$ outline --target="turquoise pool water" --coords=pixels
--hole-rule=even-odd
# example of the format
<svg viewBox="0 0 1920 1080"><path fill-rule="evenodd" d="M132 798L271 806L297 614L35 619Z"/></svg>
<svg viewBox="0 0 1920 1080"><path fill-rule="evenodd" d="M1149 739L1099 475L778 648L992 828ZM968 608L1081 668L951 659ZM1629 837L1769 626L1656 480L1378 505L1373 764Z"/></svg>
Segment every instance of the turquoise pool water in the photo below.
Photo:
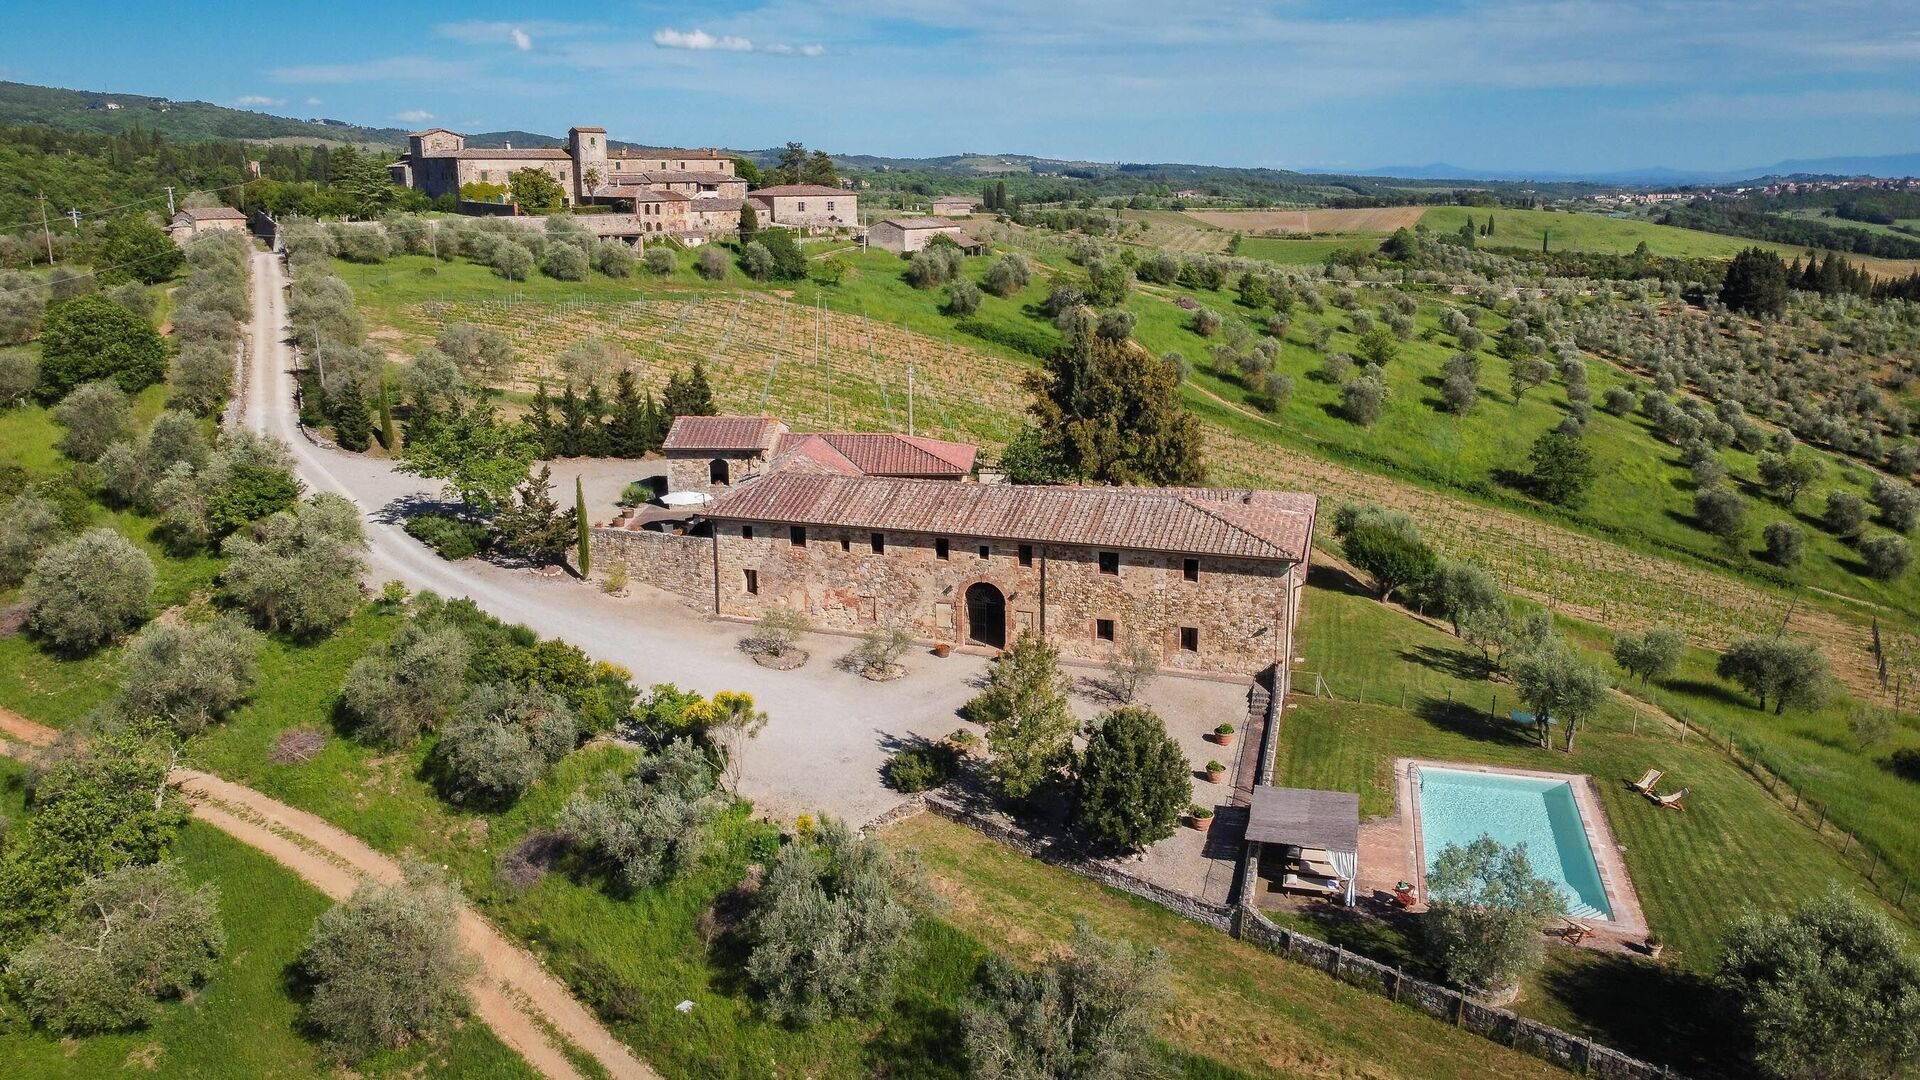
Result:
<svg viewBox="0 0 1920 1080"><path fill-rule="evenodd" d="M1610 921L1612 913L1569 781L1418 766L1414 767L1427 872L1448 843L1464 846L1485 834L1506 846L1524 844L1534 872L1560 890L1569 916Z"/></svg>

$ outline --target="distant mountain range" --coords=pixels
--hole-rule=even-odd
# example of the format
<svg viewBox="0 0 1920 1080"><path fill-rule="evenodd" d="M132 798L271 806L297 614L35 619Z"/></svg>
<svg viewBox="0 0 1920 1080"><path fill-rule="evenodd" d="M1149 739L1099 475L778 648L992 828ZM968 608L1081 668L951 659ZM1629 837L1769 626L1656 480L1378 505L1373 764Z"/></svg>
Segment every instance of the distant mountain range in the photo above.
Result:
<svg viewBox="0 0 1920 1080"><path fill-rule="evenodd" d="M921 158L836 153L833 159L843 167L869 170L950 172L976 177L1023 173L1092 176L1102 172L1151 173L1156 179L1202 183L1215 179L1254 178L1291 184L1317 184L1320 180L1382 178L1442 183L1473 182L1648 187L1731 184L1762 178L1826 176L1920 177L1920 153L1882 156L1794 159L1746 169L1711 171L1655 167L1619 171L1481 170L1446 164L1384 166L1363 170L1304 169L1295 171L1170 163L1111 163L1014 154L965 153ZM115 92L74 90L0 81L0 123L29 124L100 133L115 133L138 127L178 139L219 138L264 141L294 140L394 147L405 146L406 129L364 126L329 118L298 119L208 103ZM513 129L467 135L469 146L530 148L565 145L563 137ZM771 164L780 152L778 147L734 152L762 164ZM610 139L613 148L632 148L644 145Z"/></svg>
<svg viewBox="0 0 1920 1080"><path fill-rule="evenodd" d="M1663 167L1591 172L1542 170L1532 171L1473 169L1444 163L1382 166L1356 171L1360 175L1429 180L1469 180L1530 181L1563 183L1582 182L1612 186L1657 187L1705 185L1733 185L1760 180L1823 177L1859 177L1898 178L1920 176L1920 153L1873 156L1844 156L1784 160L1767 165L1725 170L1686 170ZM1336 170L1306 169L1308 173L1335 174Z"/></svg>

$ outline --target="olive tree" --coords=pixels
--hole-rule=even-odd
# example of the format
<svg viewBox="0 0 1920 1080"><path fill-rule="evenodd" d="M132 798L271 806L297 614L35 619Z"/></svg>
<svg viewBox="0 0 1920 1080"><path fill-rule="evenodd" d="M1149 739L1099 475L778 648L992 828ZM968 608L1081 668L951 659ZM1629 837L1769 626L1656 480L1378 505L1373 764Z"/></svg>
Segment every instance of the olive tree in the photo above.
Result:
<svg viewBox="0 0 1920 1080"><path fill-rule="evenodd" d="M1540 646L1526 653L1513 663L1513 675L1519 695L1534 713L1541 730L1543 747L1549 740L1548 726L1552 720L1559 720L1565 727L1565 751L1573 751L1577 726L1592 717L1604 702L1608 685L1605 674L1595 667L1580 660L1560 641L1550 638Z"/></svg>
<svg viewBox="0 0 1920 1080"><path fill-rule="evenodd" d="M447 1030L469 1005L465 986L477 965L460 943L457 925L459 898L453 887L419 867L410 867L405 883L367 883L316 919L301 955L300 967L313 986L306 1017L335 1055L349 1062Z"/></svg>
<svg viewBox="0 0 1920 1080"><path fill-rule="evenodd" d="M1485 995L1508 992L1540 964L1544 952L1540 932L1543 922L1564 907L1558 889L1534 873L1523 844L1507 848L1485 834L1464 846L1450 843L1439 852L1427 877L1429 909L1422 918L1422 931L1435 961L1452 982Z"/></svg>
<svg viewBox="0 0 1920 1080"><path fill-rule="evenodd" d="M22 597L29 610L28 627L59 650L81 653L95 649L146 619L155 580L155 568L150 557L115 530L98 527L50 548L36 561L25 582Z"/></svg>
<svg viewBox="0 0 1920 1080"><path fill-rule="evenodd" d="M635 760L628 775L608 785L575 794L563 808L557 826L589 861L601 868L621 891L633 891L665 882L704 851L712 821L726 801L718 789L713 761L689 739L675 739L657 751L644 753Z"/></svg>
<svg viewBox="0 0 1920 1080"><path fill-rule="evenodd" d="M1615 638L1612 648L1613 659L1623 670L1636 677L1643 683L1667 677L1675 670L1686 650L1686 639L1676 630L1656 627L1639 634L1621 634Z"/></svg>
<svg viewBox="0 0 1920 1080"><path fill-rule="evenodd" d="M910 948L915 917L903 893L911 884L911 871L901 867L880 839L857 835L842 823L827 818L810 838L786 845L774 857L754 901L747 930L750 943L745 970L772 1019L805 1027L834 1017L875 1015L893 999L895 979Z"/></svg>
<svg viewBox="0 0 1920 1080"><path fill-rule="evenodd" d="M16 496L0 507L0 589L20 583L41 555L58 540L65 530L58 506L31 490Z"/></svg>
<svg viewBox="0 0 1920 1080"><path fill-rule="evenodd" d="M1374 579L1382 600L1388 600L1400 589L1423 585L1438 568L1438 559L1409 514L1370 506L1348 507L1336 512L1334 531L1348 559L1354 566Z"/></svg>
<svg viewBox="0 0 1920 1080"><path fill-rule="evenodd" d="M1745 1026L1752 1063L1761 1075L1782 1080L1868 1080L1909 1075L1920 1049L1920 963L1898 927L1879 909L1834 886L1826 896L1807 900L1792 912L1753 912L1731 926L1716 981Z"/></svg>
<svg viewBox="0 0 1920 1080"><path fill-rule="evenodd" d="M141 1027L155 1019L159 1002L185 995L213 974L226 939L218 913L218 888L210 882L194 887L177 863L122 866L83 881L61 920L22 948L8 961L7 972L28 1012L44 1027L59 1033L84 1033Z"/></svg>
<svg viewBox="0 0 1920 1080"><path fill-rule="evenodd" d="M1891 581L1903 576L1912 563L1912 548L1904 536L1887 534L1864 539L1858 544L1857 549L1870 575L1878 580Z"/></svg>
<svg viewBox="0 0 1920 1080"><path fill-rule="evenodd" d="M1768 560L1784 568L1790 568L1799 564L1804 556L1806 537L1805 530L1793 522L1778 521L1767 524L1761 532Z"/></svg>
<svg viewBox="0 0 1920 1080"><path fill-rule="evenodd" d="M78 386L54 407L53 417L64 429L56 445L68 457L81 461L95 461L114 443L130 439L133 433L131 404L127 394L112 382L96 381Z"/></svg>
<svg viewBox="0 0 1920 1080"><path fill-rule="evenodd" d="M411 619L384 646L357 659L343 683L339 708L358 739L378 746L409 747L422 733L435 729L465 694L465 674L472 649L466 637L452 627L427 627Z"/></svg>
<svg viewBox="0 0 1920 1080"><path fill-rule="evenodd" d="M495 807L513 802L537 781L549 767L572 749L578 736L578 723L563 697L543 689L496 683L469 693L435 746L432 758L444 791L455 801Z"/></svg>
<svg viewBox="0 0 1920 1080"><path fill-rule="evenodd" d="M1101 937L1080 922L1069 951L1052 956L1035 971L1024 970L995 955L989 959L981 993L963 1006L961 1020L970 1074L983 1080L1075 1080L1079 1078L1156 1076L1165 1072L1157 1045L1157 1030L1172 999L1166 956L1159 948L1138 949L1126 940Z"/></svg>
<svg viewBox="0 0 1920 1080"><path fill-rule="evenodd" d="M1771 698L1777 715L1783 713L1788 706L1814 708L1825 700L1830 682L1827 664L1817 645L1780 636L1768 638L1749 638L1736 642L1721 655L1715 668L1719 677L1732 681L1757 697L1759 709L1765 710Z"/></svg>
<svg viewBox="0 0 1920 1080"><path fill-rule="evenodd" d="M220 577L222 592L264 628L308 638L329 631L346 621L361 603L360 577L364 572L364 540L359 513L350 501L330 493L321 493L289 510L280 511L229 537L222 548L230 560Z"/></svg>
<svg viewBox="0 0 1920 1080"><path fill-rule="evenodd" d="M207 622L194 624L165 619L148 624L130 641L123 660L124 682L115 706L127 716L163 719L183 737L200 733L244 701L257 676L257 659L262 643L261 635L230 614Z"/></svg>

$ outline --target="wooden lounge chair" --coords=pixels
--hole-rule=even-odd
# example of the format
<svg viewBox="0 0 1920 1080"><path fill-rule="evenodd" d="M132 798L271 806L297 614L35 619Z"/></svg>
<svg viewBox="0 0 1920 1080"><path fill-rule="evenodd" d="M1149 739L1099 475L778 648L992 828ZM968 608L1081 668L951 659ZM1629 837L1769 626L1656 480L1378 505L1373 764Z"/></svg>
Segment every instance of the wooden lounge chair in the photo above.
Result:
<svg viewBox="0 0 1920 1080"><path fill-rule="evenodd" d="M1563 917L1563 925L1560 932L1565 941L1571 945L1578 945L1594 934L1594 929L1590 925L1570 917Z"/></svg>
<svg viewBox="0 0 1920 1080"><path fill-rule="evenodd" d="M1690 788L1683 788L1677 791L1664 795L1656 795L1649 791L1648 796L1656 806L1685 811L1682 801L1689 792Z"/></svg>
<svg viewBox="0 0 1920 1080"><path fill-rule="evenodd" d="M1645 794L1649 794L1657 784L1663 774L1662 770L1649 768L1641 779L1629 785L1632 789Z"/></svg>
<svg viewBox="0 0 1920 1080"><path fill-rule="evenodd" d="M1336 878L1290 872L1282 875L1281 888L1296 890L1329 896L1338 895L1343 891L1343 884Z"/></svg>

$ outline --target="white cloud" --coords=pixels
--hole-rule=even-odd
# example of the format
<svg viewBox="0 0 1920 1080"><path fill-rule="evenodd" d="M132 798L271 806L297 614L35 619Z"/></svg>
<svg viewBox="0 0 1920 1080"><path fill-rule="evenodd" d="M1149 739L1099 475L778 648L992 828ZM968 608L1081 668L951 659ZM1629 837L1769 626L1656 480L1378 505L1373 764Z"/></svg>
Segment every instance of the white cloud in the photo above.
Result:
<svg viewBox="0 0 1920 1080"><path fill-rule="evenodd" d="M586 24L544 20L522 21L476 21L440 23L434 27L437 36L469 45L508 45L519 51L530 51L537 39L564 38L582 35L594 29Z"/></svg>
<svg viewBox="0 0 1920 1080"><path fill-rule="evenodd" d="M235 99L235 105L243 107L276 106L284 104L284 99L255 94L246 94Z"/></svg>
<svg viewBox="0 0 1920 1080"><path fill-rule="evenodd" d="M702 51L723 51L748 52L754 49L750 39L733 35L716 36L700 29L685 32L672 28L661 28L654 31L652 39L657 47Z"/></svg>
<svg viewBox="0 0 1920 1080"><path fill-rule="evenodd" d="M305 104L309 106L318 106L322 104L322 99L316 96L308 96L305 100Z"/></svg>
<svg viewBox="0 0 1920 1080"><path fill-rule="evenodd" d="M522 29L515 27L509 33L510 39L515 48L521 51L529 51L532 47L532 38Z"/></svg>
<svg viewBox="0 0 1920 1080"><path fill-rule="evenodd" d="M402 122L413 124L423 123L434 119L434 114L422 109L412 109L393 114L391 119Z"/></svg>
<svg viewBox="0 0 1920 1080"><path fill-rule="evenodd" d="M716 35L699 28L684 32L674 28L661 28L654 31L651 39L657 47L701 51L757 52L776 55L815 57L825 55L825 46L818 44L795 45L783 42L766 43L757 46L747 37L730 34Z"/></svg>

